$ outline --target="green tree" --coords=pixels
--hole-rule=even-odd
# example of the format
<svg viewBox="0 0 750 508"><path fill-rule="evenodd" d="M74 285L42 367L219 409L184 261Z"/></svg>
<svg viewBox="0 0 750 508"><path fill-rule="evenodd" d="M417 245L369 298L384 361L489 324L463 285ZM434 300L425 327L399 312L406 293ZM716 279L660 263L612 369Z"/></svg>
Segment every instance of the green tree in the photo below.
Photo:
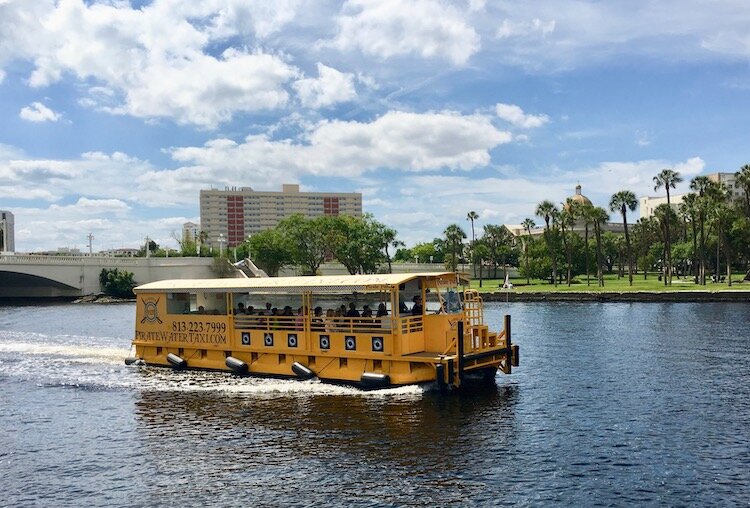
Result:
<svg viewBox="0 0 750 508"><path fill-rule="evenodd" d="M606 223L609 218L607 212L603 208L595 207L591 212L591 218L594 230L596 241L597 276L599 286L603 288L604 284L602 266L603 262L602 257L602 225Z"/></svg>
<svg viewBox="0 0 750 508"><path fill-rule="evenodd" d="M745 204L744 202L746 216L750 218L750 163L742 166L740 170L735 173L736 183L735 182L736 187L742 189L745 195Z"/></svg>
<svg viewBox="0 0 750 508"><path fill-rule="evenodd" d="M697 244L697 222L698 210L697 195L694 193L689 193L683 197L682 203L679 205L678 212L685 223L690 225L692 242L691 263L695 283L699 283L699 268L698 261L696 257L698 251Z"/></svg>
<svg viewBox="0 0 750 508"><path fill-rule="evenodd" d="M702 285L706 285L706 269L707 259L705 230L707 218L712 205L711 196L714 183L707 176L698 176L693 178L690 184L690 188L697 193L696 203L698 214L699 230L700 236L699 265L699 280Z"/></svg>
<svg viewBox="0 0 750 508"><path fill-rule="evenodd" d="M566 275L567 285L570 286L572 278L572 243L569 237L572 233L576 218L576 202L570 198L568 198L558 216L561 229L563 248L565 253L566 265L567 270Z"/></svg>
<svg viewBox="0 0 750 508"><path fill-rule="evenodd" d="M548 251L552 266L552 281L555 286L557 285L557 256L554 244L553 231L551 228L550 223L556 218L558 211L556 207L551 201L545 200L537 205L535 212L536 215L543 218L545 222L544 238Z"/></svg>
<svg viewBox="0 0 750 508"><path fill-rule="evenodd" d="M466 239L466 233L456 224L451 224L444 230L445 243L450 254L448 262L448 266L450 270L455 272L457 269L458 261L463 249L463 240Z"/></svg>
<svg viewBox="0 0 750 508"><path fill-rule="evenodd" d="M531 284L530 283L529 274L529 245L532 240L531 233L531 229L535 228L536 226L535 222L530 218L525 218L521 225L526 232L526 236L524 240L524 252L526 264L527 281L527 285Z"/></svg>
<svg viewBox="0 0 750 508"><path fill-rule="evenodd" d="M628 269L629 285L633 285L633 265L632 252L628 228L627 215L627 210L635 211L638 203L634 193L628 190L623 190L614 194L610 201L610 210L613 212L620 212L622 216L624 229L625 241L627 253Z"/></svg>
<svg viewBox="0 0 750 508"><path fill-rule="evenodd" d="M241 249L242 254L246 249L249 256L255 264L265 271L270 276L277 276L282 268L294 264L294 245L292 239L285 234L283 228L275 228L262 231L251 236Z"/></svg>
<svg viewBox="0 0 750 508"><path fill-rule="evenodd" d="M126 271L121 271L117 268L109 269L104 268L100 273L99 278L100 285L103 291L108 295L120 298L134 298L133 289L137 284L134 280L134 274Z"/></svg>
<svg viewBox="0 0 750 508"><path fill-rule="evenodd" d="M320 267L330 252L330 244L332 229L330 225L330 217L323 216L312 219L307 219L300 214L295 214L280 221L277 227L290 241L293 262L303 267L307 275L316 275Z"/></svg>
<svg viewBox="0 0 750 508"><path fill-rule="evenodd" d="M654 190L657 191L664 186L667 199L667 206L671 207L670 194L670 189L675 189L677 184L681 182L682 178L679 173L671 169L663 169L660 173L653 178L654 184ZM669 222L670 214L665 214L666 222L665 226L666 230L666 242L665 251L666 255L665 262L665 284L671 284L671 278L670 224Z"/></svg>
<svg viewBox="0 0 750 508"><path fill-rule="evenodd" d="M329 235L331 250L336 259L346 267L350 274L360 274L375 273L379 265L386 260L385 250L392 239L395 239L395 231L388 228L374 219L371 215L367 214L363 217L341 216L332 218L329 222L330 231Z"/></svg>

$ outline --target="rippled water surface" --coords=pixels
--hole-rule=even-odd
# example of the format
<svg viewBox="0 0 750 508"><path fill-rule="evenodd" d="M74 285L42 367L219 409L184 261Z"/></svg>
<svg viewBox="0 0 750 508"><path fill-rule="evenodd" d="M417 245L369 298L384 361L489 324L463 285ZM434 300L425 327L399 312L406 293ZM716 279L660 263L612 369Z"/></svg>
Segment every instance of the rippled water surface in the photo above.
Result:
<svg viewBox="0 0 750 508"><path fill-rule="evenodd" d="M495 390L442 395L424 386L367 393L322 383L238 378L223 373L198 373L123 366L132 334L135 306L56 305L0 308L0 505L17 506L302 506L575 505L747 505L750 500L750 304L530 304L488 304L486 316L495 329L501 326L503 313L512 313L514 339L521 347L521 366L510 376L498 375Z"/></svg>

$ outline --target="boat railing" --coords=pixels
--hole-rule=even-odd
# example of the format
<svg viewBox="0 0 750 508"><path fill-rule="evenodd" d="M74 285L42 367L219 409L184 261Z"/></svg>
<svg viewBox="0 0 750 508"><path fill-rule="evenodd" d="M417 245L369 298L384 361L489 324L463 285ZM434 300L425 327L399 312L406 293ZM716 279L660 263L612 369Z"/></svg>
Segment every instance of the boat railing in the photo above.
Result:
<svg viewBox="0 0 750 508"><path fill-rule="evenodd" d="M329 318L323 317L283 316L269 316L235 315L234 320L235 329L254 330L295 330L300 331L308 329L314 332L351 333L391 333L391 317L373 318L351 317L337 317Z"/></svg>
<svg viewBox="0 0 750 508"><path fill-rule="evenodd" d="M412 316L403 318L400 319L400 329L402 336L410 333L419 332L423 331L423 317L420 315L416 316Z"/></svg>

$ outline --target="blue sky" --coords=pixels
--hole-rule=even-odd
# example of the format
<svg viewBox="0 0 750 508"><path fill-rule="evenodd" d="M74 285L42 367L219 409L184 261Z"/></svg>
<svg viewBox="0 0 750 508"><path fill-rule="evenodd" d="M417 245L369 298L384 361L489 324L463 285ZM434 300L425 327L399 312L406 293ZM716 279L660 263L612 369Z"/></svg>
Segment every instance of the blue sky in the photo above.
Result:
<svg viewBox="0 0 750 508"><path fill-rule="evenodd" d="M304 190L363 192L363 209L397 230L406 244L433 239L452 221L467 227L466 212L476 210L482 224L519 223L544 199L562 203L579 181L594 203L605 207L612 193L629 188L639 196L654 195L652 177L662 168L675 168L688 180L698 174L736 170L748 162L750 91L750 10L742 0L587 1L583 0L498 1L374 0L334 1L262 0L150 1L0 0L0 207L16 214L16 249L26 251L84 246L91 231L96 250L140 245L145 235L173 248L183 222L199 220L198 195L200 188L239 186L278 191L282 183L300 183Z"/></svg>

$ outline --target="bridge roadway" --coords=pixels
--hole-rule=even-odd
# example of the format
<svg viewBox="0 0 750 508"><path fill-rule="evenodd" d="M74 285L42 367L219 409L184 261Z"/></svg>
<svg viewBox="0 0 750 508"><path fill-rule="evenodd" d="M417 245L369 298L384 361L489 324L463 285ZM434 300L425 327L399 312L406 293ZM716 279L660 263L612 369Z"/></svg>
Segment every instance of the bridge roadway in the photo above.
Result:
<svg viewBox="0 0 750 508"><path fill-rule="evenodd" d="M146 258L133 258L98 256L54 256L19 254L1 254L0 259L0 298L38 298L77 297L101 292L99 281L99 275L103 268L116 268L133 273L135 281L139 284L166 279L197 278L211 278L215 277L211 269L213 258L200 257Z"/></svg>

